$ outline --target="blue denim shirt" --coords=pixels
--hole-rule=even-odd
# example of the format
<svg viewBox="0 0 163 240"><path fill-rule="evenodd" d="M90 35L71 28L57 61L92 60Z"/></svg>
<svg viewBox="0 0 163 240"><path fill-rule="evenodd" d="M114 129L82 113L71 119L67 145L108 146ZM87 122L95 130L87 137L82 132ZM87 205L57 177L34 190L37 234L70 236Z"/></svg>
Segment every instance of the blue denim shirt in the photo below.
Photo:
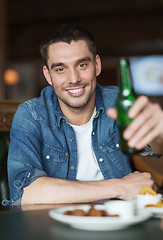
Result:
<svg viewBox="0 0 163 240"><path fill-rule="evenodd" d="M76 180L78 159L77 158L77 145L75 133L73 129L62 114L58 101L52 86L48 86L42 90L40 98L35 98L20 105L14 117L10 134L10 142L8 158L8 171L10 195L10 201L4 200L3 205L13 205L20 204L23 191L23 188L27 186L39 177L44 176L65 179ZM114 106L118 91L118 87L114 86L102 87L97 84L96 91L96 114L93 121L92 144L100 169L105 179L120 178L132 172L127 157L121 153L118 131L115 121L107 116L107 109Z"/></svg>

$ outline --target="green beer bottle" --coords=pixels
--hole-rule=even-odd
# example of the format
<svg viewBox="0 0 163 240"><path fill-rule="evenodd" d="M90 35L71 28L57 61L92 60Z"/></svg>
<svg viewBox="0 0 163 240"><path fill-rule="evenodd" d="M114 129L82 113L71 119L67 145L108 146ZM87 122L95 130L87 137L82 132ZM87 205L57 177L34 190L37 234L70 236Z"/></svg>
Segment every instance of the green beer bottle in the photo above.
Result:
<svg viewBox="0 0 163 240"><path fill-rule="evenodd" d="M128 111L135 101L136 100L136 96L133 90L132 83L132 81L130 69L129 60L125 58L120 58L119 61L119 73L118 71L119 77L118 75L119 81L119 87L120 89L118 97L117 96L116 106L118 113L117 124L119 129L121 148L122 152L129 155L136 154L139 152L137 149L131 148L129 147L127 142L123 137L123 133L127 126L131 123L132 119L128 117Z"/></svg>

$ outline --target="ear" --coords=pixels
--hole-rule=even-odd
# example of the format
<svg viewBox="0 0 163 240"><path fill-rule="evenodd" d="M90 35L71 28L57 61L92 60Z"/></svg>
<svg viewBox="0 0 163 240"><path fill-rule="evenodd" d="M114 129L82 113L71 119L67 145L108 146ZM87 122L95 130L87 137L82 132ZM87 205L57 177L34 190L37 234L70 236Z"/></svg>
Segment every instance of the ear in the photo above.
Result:
<svg viewBox="0 0 163 240"><path fill-rule="evenodd" d="M43 69L43 73L47 81L51 86L52 84L51 77L48 69L44 64Z"/></svg>
<svg viewBox="0 0 163 240"><path fill-rule="evenodd" d="M99 55L96 55L95 61L96 67L96 77L100 75L101 71L101 60Z"/></svg>

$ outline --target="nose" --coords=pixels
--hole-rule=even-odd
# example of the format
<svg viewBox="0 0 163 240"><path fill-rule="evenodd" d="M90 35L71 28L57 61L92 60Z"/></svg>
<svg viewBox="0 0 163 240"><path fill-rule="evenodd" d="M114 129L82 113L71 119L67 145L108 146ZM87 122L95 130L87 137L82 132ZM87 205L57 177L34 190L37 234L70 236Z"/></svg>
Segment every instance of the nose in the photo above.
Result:
<svg viewBox="0 0 163 240"><path fill-rule="evenodd" d="M73 83L74 84L80 81L79 73L78 73L77 69L69 69L68 83Z"/></svg>

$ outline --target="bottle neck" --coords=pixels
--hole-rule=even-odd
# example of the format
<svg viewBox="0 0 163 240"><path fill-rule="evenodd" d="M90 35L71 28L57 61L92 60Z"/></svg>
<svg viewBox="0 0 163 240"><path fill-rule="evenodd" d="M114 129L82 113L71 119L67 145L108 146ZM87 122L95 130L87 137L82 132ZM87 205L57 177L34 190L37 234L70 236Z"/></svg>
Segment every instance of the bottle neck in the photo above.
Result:
<svg viewBox="0 0 163 240"><path fill-rule="evenodd" d="M128 59L122 58L119 61L119 83L120 91L123 96L127 96L131 94L133 91L132 81L130 69L129 63Z"/></svg>

